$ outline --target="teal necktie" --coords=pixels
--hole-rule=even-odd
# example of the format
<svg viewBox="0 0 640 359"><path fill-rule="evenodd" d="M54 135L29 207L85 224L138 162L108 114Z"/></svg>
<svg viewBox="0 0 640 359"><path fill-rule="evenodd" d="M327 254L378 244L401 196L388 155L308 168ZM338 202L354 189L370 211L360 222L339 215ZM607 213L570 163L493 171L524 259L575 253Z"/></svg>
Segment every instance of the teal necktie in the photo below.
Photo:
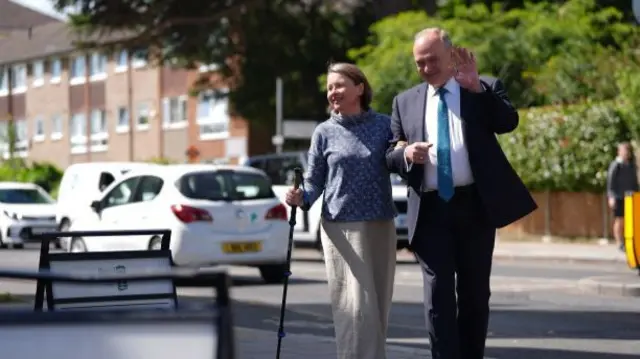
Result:
<svg viewBox="0 0 640 359"><path fill-rule="evenodd" d="M445 95L448 91L443 87L437 90L440 97L438 108L438 124L437 147L437 167L438 189L438 193L441 198L447 202L453 197L454 192L454 188L452 172L449 123L448 108L445 99Z"/></svg>

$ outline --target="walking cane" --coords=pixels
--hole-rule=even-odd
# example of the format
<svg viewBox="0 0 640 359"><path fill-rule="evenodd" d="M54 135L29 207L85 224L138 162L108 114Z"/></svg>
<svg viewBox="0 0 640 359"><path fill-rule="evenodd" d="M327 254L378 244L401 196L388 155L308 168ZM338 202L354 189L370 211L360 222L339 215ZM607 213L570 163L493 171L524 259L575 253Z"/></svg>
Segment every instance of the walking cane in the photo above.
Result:
<svg viewBox="0 0 640 359"><path fill-rule="evenodd" d="M276 359L280 359L281 346L282 340L286 335L284 331L284 319L289 278L291 274L290 268L291 264L291 255L293 244L293 236L296 223L296 214L297 206L292 206L290 216L289 223L290 227L286 263L286 267L284 275L284 279L283 294L281 306L278 334L278 339ZM295 168L294 171L295 175L294 180L294 189L298 189L302 181L302 168Z"/></svg>

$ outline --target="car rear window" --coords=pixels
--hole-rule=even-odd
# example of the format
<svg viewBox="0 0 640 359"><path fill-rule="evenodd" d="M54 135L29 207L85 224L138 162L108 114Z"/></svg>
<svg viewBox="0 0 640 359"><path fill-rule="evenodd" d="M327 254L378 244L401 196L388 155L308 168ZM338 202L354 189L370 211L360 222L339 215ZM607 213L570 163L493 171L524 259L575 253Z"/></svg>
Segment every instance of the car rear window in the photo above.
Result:
<svg viewBox="0 0 640 359"><path fill-rule="evenodd" d="M234 201L274 198L275 194L272 190L270 180L266 176L259 174L231 171L209 171L205 172L190 173L183 176L176 182L176 186L181 193L185 197L194 199Z"/></svg>

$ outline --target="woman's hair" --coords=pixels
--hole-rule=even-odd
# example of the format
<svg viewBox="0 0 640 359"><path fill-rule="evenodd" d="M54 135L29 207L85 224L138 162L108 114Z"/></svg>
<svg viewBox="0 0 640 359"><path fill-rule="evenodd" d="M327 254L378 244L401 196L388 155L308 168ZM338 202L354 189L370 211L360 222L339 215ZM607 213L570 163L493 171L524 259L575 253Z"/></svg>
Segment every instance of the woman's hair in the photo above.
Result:
<svg viewBox="0 0 640 359"><path fill-rule="evenodd" d="M336 73L346 77L350 79L354 84L358 85L362 84L364 89L362 94L360 98L360 104L363 110L369 110L372 99L373 94L372 89L365 75L356 65L348 63L331 63L328 68L328 73Z"/></svg>

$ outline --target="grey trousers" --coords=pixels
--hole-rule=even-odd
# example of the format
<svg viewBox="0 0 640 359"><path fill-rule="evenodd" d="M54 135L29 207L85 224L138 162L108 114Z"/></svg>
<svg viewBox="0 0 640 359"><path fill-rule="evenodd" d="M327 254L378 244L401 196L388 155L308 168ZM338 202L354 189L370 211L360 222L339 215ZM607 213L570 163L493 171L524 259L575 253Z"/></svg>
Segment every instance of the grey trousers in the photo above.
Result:
<svg viewBox="0 0 640 359"><path fill-rule="evenodd" d="M321 234L332 307L337 346L337 359L385 359L388 318L392 300L396 260L396 237L395 226L393 220L358 222L332 222L323 220Z"/></svg>

